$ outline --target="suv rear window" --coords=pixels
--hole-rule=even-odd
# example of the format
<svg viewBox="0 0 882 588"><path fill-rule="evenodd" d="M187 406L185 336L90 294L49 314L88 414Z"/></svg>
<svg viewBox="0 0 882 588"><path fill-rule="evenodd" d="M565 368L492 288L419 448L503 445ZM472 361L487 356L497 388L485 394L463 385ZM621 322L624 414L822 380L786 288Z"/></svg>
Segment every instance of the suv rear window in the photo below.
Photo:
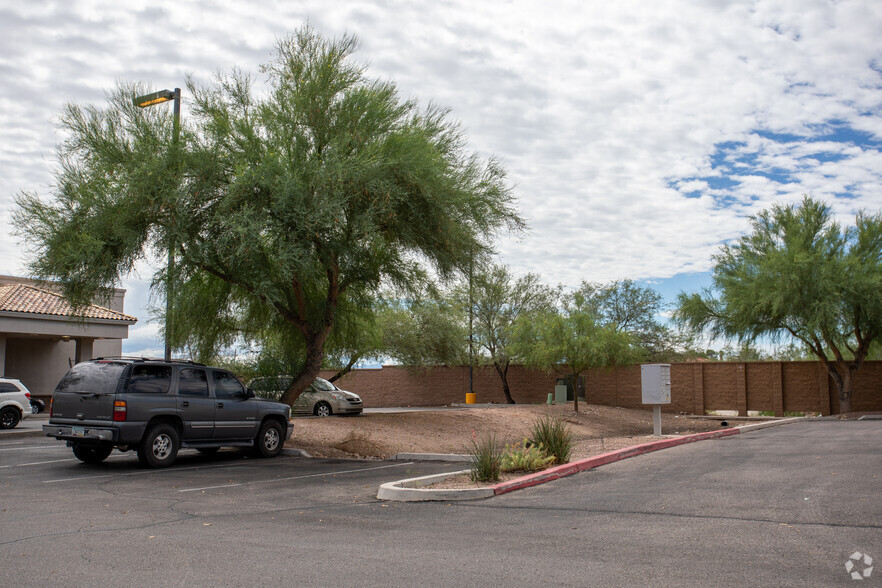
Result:
<svg viewBox="0 0 882 588"><path fill-rule="evenodd" d="M166 394L169 390L171 378L172 370L171 366L163 365L134 365L132 371L129 381L128 388L128 393L159 394Z"/></svg>
<svg viewBox="0 0 882 588"><path fill-rule="evenodd" d="M110 362L85 362L76 365L65 375L56 387L56 392L83 393L107 393L112 394L116 393L120 378L126 367L126 364Z"/></svg>
<svg viewBox="0 0 882 588"><path fill-rule="evenodd" d="M178 386L178 392L180 395L197 396L203 396L207 397L209 393L208 383L206 371L202 369L195 369L187 368L180 371Z"/></svg>

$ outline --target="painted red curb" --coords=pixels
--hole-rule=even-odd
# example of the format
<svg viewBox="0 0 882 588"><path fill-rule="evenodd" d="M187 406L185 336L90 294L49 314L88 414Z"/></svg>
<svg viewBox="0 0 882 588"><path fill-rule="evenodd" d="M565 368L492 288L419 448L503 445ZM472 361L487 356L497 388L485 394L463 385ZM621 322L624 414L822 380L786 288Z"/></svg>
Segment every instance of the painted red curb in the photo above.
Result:
<svg viewBox="0 0 882 588"><path fill-rule="evenodd" d="M650 442L610 452L548 469L537 473L531 474L492 486L495 496L516 490L533 486L625 459L654 451L698 441L730 436L742 432L737 428L720 430L694 434L676 438Z"/></svg>

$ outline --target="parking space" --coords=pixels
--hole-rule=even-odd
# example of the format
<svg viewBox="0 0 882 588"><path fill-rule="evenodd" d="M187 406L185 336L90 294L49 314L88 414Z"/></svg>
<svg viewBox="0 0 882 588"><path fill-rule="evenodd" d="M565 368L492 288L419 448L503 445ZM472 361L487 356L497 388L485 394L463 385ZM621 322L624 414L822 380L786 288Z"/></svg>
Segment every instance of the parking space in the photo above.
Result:
<svg viewBox="0 0 882 588"><path fill-rule="evenodd" d="M115 454L99 467L77 463L64 444L40 438L0 441L2 504L0 515L0 559L13 563L3 573L8 585L122 585L134 581L149 586L281 583L303 585L471 585L495 582L509 586L570 585L648 586L839 585L852 581L845 566L856 552L878 559L882 553L882 516L878 494L882 463L882 423L806 422L678 447L633 458L544 485L482 501L459 503L382 503L374 498L380 482L446 471L457 464L303 459L287 456L262 461L228 449L211 458L186 450L175 465L165 470L143 470L133 454Z"/></svg>
<svg viewBox="0 0 882 588"><path fill-rule="evenodd" d="M182 450L175 464L171 468L149 469L141 467L134 452L114 452L104 463L97 465L84 464L75 458L65 444L54 440L37 438L7 439L0 443L0 467L5 487L9 493L45 492L52 493L55 488L77 488L78 492L88 492L88 488L99 488L105 491L112 486L116 492L136 491L141 494L180 495L197 492L222 491L275 492L272 486L299 487L324 486L329 479L344 483L346 479L360 481L363 477L382 479L426 471L450 468L449 464L416 464L408 462L393 462L346 460L317 460L285 455L270 459L255 458L248 451L228 449L211 456L205 456L193 450ZM362 498L377 494L375 487Z"/></svg>

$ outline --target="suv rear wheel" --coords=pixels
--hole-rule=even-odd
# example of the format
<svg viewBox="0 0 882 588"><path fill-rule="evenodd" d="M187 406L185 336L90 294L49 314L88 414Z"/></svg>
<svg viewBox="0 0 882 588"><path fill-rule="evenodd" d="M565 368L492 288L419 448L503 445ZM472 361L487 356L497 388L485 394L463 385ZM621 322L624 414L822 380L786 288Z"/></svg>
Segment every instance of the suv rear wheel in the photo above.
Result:
<svg viewBox="0 0 882 588"><path fill-rule="evenodd" d="M137 449L138 458L143 465L154 468L166 467L172 464L180 447L180 437L176 428L169 424L160 424L149 427Z"/></svg>
<svg viewBox="0 0 882 588"><path fill-rule="evenodd" d="M113 449L112 447L92 446L87 446L77 443L72 446L74 455L81 461L88 464L98 464L104 461L109 456Z"/></svg>
<svg viewBox="0 0 882 588"><path fill-rule="evenodd" d="M280 453L283 447L283 436L281 424L274 420L268 420L263 423L255 441L255 450L258 455L264 457L274 457Z"/></svg>

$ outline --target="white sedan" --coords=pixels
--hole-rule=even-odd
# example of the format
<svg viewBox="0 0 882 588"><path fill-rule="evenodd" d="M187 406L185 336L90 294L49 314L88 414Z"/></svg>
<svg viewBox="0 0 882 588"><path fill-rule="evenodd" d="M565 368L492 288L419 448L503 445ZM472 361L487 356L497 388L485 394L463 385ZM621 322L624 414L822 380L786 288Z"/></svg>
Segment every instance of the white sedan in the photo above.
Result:
<svg viewBox="0 0 882 588"><path fill-rule="evenodd" d="M31 395L27 388L18 379L0 378L0 429L11 429L16 427L22 419L26 418L32 413L31 402Z"/></svg>

